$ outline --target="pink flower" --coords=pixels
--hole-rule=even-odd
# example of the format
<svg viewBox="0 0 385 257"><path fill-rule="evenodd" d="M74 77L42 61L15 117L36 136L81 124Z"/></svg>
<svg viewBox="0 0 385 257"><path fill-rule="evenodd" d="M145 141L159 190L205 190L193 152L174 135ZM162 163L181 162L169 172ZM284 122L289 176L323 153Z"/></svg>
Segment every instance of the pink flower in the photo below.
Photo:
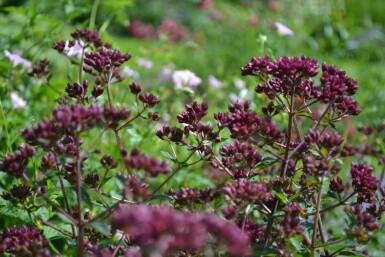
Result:
<svg viewBox="0 0 385 257"><path fill-rule="evenodd" d="M144 68L147 69L151 69L153 67L153 63L150 59L142 58L138 58L137 57L136 62L139 66Z"/></svg>
<svg viewBox="0 0 385 257"><path fill-rule="evenodd" d="M123 68L122 71L123 75L127 75L125 76L130 77L134 79L138 79L140 76L138 72L134 70L127 66Z"/></svg>
<svg viewBox="0 0 385 257"><path fill-rule="evenodd" d="M25 59L21 57L21 53L16 53L18 52L12 53L7 50L4 50L4 55L13 63L13 67L14 66L22 65L24 68L28 68L32 66L31 62L30 61Z"/></svg>
<svg viewBox="0 0 385 257"><path fill-rule="evenodd" d="M289 28L285 25L279 22L274 22L274 25L276 29L277 29L279 34L285 36L289 36L294 35L294 32Z"/></svg>
<svg viewBox="0 0 385 257"><path fill-rule="evenodd" d="M175 84L176 88L181 89L187 87L194 87L199 86L202 82L201 78L200 78L194 73L189 70L177 70L179 71L175 71L172 76L173 83Z"/></svg>
<svg viewBox="0 0 385 257"><path fill-rule="evenodd" d="M69 47L69 42L67 39L65 46L64 51L68 57L77 56L75 57L81 58L83 54L83 49L85 44L82 40L75 40L75 44L71 47ZM85 50L84 50L85 53L87 51Z"/></svg>
<svg viewBox="0 0 385 257"><path fill-rule="evenodd" d="M208 78L208 81L209 85L217 88L221 88L223 87L223 83L214 76L212 75L211 74Z"/></svg>
<svg viewBox="0 0 385 257"><path fill-rule="evenodd" d="M12 104L14 108L25 108L26 106L26 101L19 96L17 92L13 91L10 95Z"/></svg>

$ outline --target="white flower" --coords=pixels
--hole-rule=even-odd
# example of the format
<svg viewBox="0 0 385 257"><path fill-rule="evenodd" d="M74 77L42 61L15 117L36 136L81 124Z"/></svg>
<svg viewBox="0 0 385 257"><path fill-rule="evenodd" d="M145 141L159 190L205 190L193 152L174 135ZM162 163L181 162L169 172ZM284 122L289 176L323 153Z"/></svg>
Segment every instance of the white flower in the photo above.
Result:
<svg viewBox="0 0 385 257"><path fill-rule="evenodd" d="M294 32L289 28L285 25L279 22L274 22L274 25L278 31L279 34L285 36L289 36L294 35Z"/></svg>
<svg viewBox="0 0 385 257"><path fill-rule="evenodd" d="M151 69L153 67L153 63L150 59L142 58L137 58L136 61L137 64L142 67L146 69Z"/></svg>
<svg viewBox="0 0 385 257"><path fill-rule="evenodd" d="M223 83L214 76L213 75L209 75L208 80L209 85L217 88L221 88L223 87Z"/></svg>
<svg viewBox="0 0 385 257"><path fill-rule="evenodd" d="M127 66L123 68L122 71L123 75L125 75L134 79L138 79L140 76L138 72L134 70Z"/></svg>
<svg viewBox="0 0 385 257"><path fill-rule="evenodd" d="M21 65L26 68L28 68L32 66L32 63L28 60L25 59L21 57L21 54L16 52L14 53L9 52L8 50L4 50L4 54L13 64L13 66L16 66Z"/></svg>
<svg viewBox="0 0 385 257"><path fill-rule="evenodd" d="M239 100L243 100L234 93L230 93L229 97L231 101L235 103L236 102Z"/></svg>
<svg viewBox="0 0 385 257"><path fill-rule="evenodd" d="M181 89L184 87L194 87L200 85L202 82L201 78L197 77L195 73L194 73L189 70L177 70L179 71L175 71L172 76L172 80L176 87L177 88Z"/></svg>
<svg viewBox="0 0 385 257"><path fill-rule="evenodd" d="M159 79L164 82L171 80L173 71L175 66L173 63L169 63L169 64L163 66L159 69L158 74Z"/></svg>
<svg viewBox="0 0 385 257"><path fill-rule="evenodd" d="M238 89L242 89L245 88L246 85L244 81L240 79L236 79L234 80L234 84Z"/></svg>
<svg viewBox="0 0 385 257"><path fill-rule="evenodd" d="M21 98L18 94L18 93L14 91L10 93L11 99L12 104L14 108L25 108L26 106L26 101Z"/></svg>
<svg viewBox="0 0 385 257"><path fill-rule="evenodd" d="M85 45L85 43L84 42L80 40L76 40L74 45L71 47L67 46L69 45L69 41L67 39L66 44L64 50L67 56L72 57L72 56L76 56L79 58L81 58L83 53L83 48ZM86 48L84 51L86 52Z"/></svg>

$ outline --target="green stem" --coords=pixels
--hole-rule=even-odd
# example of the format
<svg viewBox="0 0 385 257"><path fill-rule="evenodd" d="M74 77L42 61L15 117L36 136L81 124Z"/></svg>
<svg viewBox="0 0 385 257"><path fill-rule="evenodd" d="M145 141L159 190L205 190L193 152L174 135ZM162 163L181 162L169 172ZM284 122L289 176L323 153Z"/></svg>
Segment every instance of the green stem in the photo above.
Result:
<svg viewBox="0 0 385 257"><path fill-rule="evenodd" d="M320 216L319 213L321 204L322 194L322 189L324 181L324 174L321 178L321 182L319 186L316 205L316 210L314 220L313 228L313 232L311 244L312 248L311 257L315 257L316 249L315 245L316 243L317 233L318 221Z"/></svg>
<svg viewBox="0 0 385 257"><path fill-rule="evenodd" d="M339 239L331 242L319 245L314 247L314 249L320 248L324 248L324 247L340 243L348 239L349 238L346 237Z"/></svg>
<svg viewBox="0 0 385 257"><path fill-rule="evenodd" d="M84 58L86 45L84 45L83 47L82 45L82 50L81 61L79 69L79 82L81 85L82 81L83 67L84 62ZM79 44L80 46L80 41L78 42Z"/></svg>
<svg viewBox="0 0 385 257"><path fill-rule="evenodd" d="M0 101L0 109L2 116L5 129L7 142L8 151L12 153L12 148L10 140L10 136L9 135L7 121L4 114L4 110L3 109L1 99Z"/></svg>
<svg viewBox="0 0 385 257"><path fill-rule="evenodd" d="M128 125L134 120L141 116L141 115L147 108L145 107L142 111L138 112L135 116L130 119L118 128L116 130L118 131L122 129Z"/></svg>
<svg viewBox="0 0 385 257"><path fill-rule="evenodd" d="M298 82L295 82L293 86L290 98L290 108L288 112L288 127L287 131L286 140L285 152L281 167L280 176L280 178L285 178L289 162L291 156L289 155L290 147L292 132L293 121L295 117L294 106L294 102L295 90ZM279 202L278 198L276 196L274 199L272 211L268 220L266 227L265 245L266 247L269 243L269 239L270 233L272 229L274 220L274 215L277 210Z"/></svg>
<svg viewBox="0 0 385 257"><path fill-rule="evenodd" d="M90 19L89 28L92 29L95 27L96 16L97 12L100 2L100 0L95 0L92 8L91 13Z"/></svg>
<svg viewBox="0 0 385 257"><path fill-rule="evenodd" d="M171 174L152 192L152 196L157 192L173 177L181 170L182 166L180 164L177 169ZM198 145L182 163L187 163L187 162L193 155L196 151L201 146L202 142L201 141Z"/></svg>

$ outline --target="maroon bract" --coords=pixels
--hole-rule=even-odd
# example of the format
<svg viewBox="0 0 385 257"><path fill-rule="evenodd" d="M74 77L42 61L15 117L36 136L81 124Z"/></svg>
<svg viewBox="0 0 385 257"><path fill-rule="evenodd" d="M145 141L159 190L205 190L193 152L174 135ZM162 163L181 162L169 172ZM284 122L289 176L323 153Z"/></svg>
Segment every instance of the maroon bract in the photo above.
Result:
<svg viewBox="0 0 385 257"><path fill-rule="evenodd" d="M149 174L150 176L154 177L160 174L168 173L170 170L170 168L167 162L161 162L154 158L152 158L145 154L141 154L138 148L134 148L131 152L131 154L126 156L124 159L124 161L128 167L129 167L136 170L143 170Z"/></svg>
<svg viewBox="0 0 385 257"><path fill-rule="evenodd" d="M225 248L226 252L235 255L249 255L248 238L233 224L213 216L204 215L196 213L180 212L174 212L171 208L140 205L138 206L128 207L119 209L113 216L111 221L111 225L116 228L123 230L125 234L132 236L134 243L151 252L163 255L169 254L178 249L199 249L209 243L209 232L216 240L216 244L220 247Z"/></svg>
<svg viewBox="0 0 385 257"><path fill-rule="evenodd" d="M27 166L29 160L33 155L34 157L35 152L34 148L28 145L25 146L20 148L12 154L13 153L8 153L2 160L0 166L0 170L5 172L12 176L19 178L22 177L23 174Z"/></svg>
<svg viewBox="0 0 385 257"><path fill-rule="evenodd" d="M373 199L376 189L377 191L379 180L372 174L373 168L363 163L352 163L351 165L351 169L350 171L352 176L354 189L358 194L358 199L360 202L364 201L370 203Z"/></svg>
<svg viewBox="0 0 385 257"><path fill-rule="evenodd" d="M43 231L38 229L34 226L26 227L28 226L23 226L19 228L15 226L6 229L0 233L0 253L10 253L16 256L35 256L48 257L53 256L50 252L48 246L48 241L43 236Z"/></svg>

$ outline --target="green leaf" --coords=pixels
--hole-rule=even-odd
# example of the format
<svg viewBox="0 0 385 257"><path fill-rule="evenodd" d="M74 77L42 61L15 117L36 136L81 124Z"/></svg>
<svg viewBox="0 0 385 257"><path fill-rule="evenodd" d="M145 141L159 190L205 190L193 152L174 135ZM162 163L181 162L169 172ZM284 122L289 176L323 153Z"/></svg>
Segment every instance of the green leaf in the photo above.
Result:
<svg viewBox="0 0 385 257"><path fill-rule="evenodd" d="M273 216L274 217L281 217L285 215L284 211L277 211L279 212L275 212Z"/></svg>
<svg viewBox="0 0 385 257"><path fill-rule="evenodd" d="M165 151L161 151L162 155L166 157L168 159L173 160L171 161L176 161L176 158L171 154Z"/></svg>
<svg viewBox="0 0 385 257"><path fill-rule="evenodd" d="M363 253L348 251L342 251L338 254L341 256L347 256L362 257L367 257L367 255L361 254Z"/></svg>
<svg viewBox="0 0 385 257"><path fill-rule="evenodd" d="M295 194L290 197L289 199L292 201L296 199L300 196L304 194L304 192L299 192Z"/></svg>
<svg viewBox="0 0 385 257"><path fill-rule="evenodd" d="M253 255L251 256L276 256L277 252L273 249L266 248L262 247L258 247L253 249Z"/></svg>
<svg viewBox="0 0 385 257"><path fill-rule="evenodd" d="M299 240L295 237L293 237L289 239L291 244L295 247L296 251L301 251L303 249L301 244Z"/></svg>
<svg viewBox="0 0 385 257"><path fill-rule="evenodd" d="M158 200L162 200L169 201L174 200L171 196L162 194L156 194L152 196L151 199L152 200L156 199Z"/></svg>
<svg viewBox="0 0 385 257"><path fill-rule="evenodd" d="M286 203L287 201L287 195L281 193L275 192L274 191L275 196L279 199L282 201L280 202Z"/></svg>
<svg viewBox="0 0 385 257"><path fill-rule="evenodd" d="M92 209L92 204L91 199L87 191L82 187L81 190L81 198L83 202L87 204L90 209Z"/></svg>
<svg viewBox="0 0 385 257"><path fill-rule="evenodd" d="M64 215L58 212L54 214L49 220L50 223L56 223L54 222L58 221L63 224L73 224L71 220L70 220Z"/></svg>
<svg viewBox="0 0 385 257"><path fill-rule="evenodd" d="M58 231L52 228L47 226L43 226L43 232L45 237L52 240L53 239L66 238L68 237L64 235ZM65 226L65 229L63 229L64 226L62 226L59 228L67 232L72 233L71 228L71 226L67 224L64 224Z"/></svg>
<svg viewBox="0 0 385 257"><path fill-rule="evenodd" d="M25 221L29 220L29 218L28 214L25 210L13 205L9 202L0 197L0 215L2 215L8 217L20 219L20 220Z"/></svg>
<svg viewBox="0 0 385 257"><path fill-rule="evenodd" d="M262 169L271 165L279 161L278 160L278 159L271 157L264 157L261 162L259 162L256 166L255 164L255 168L259 168Z"/></svg>
<svg viewBox="0 0 385 257"><path fill-rule="evenodd" d="M108 224L102 221L99 220L95 221L89 224L99 232L104 235L108 236L109 235L109 231Z"/></svg>
<svg viewBox="0 0 385 257"><path fill-rule="evenodd" d="M130 130L130 129L134 128L134 125L130 123L130 124L125 125L124 127L126 130Z"/></svg>

